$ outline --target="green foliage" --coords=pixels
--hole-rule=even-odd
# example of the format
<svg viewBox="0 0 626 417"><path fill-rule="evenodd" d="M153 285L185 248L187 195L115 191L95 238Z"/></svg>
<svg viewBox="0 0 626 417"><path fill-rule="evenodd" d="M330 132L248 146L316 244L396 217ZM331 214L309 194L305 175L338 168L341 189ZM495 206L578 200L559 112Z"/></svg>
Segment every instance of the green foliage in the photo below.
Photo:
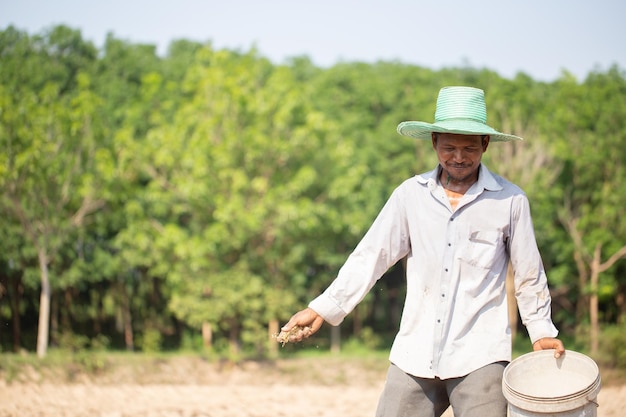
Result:
<svg viewBox="0 0 626 417"><path fill-rule="evenodd" d="M162 336L160 332L156 329L145 329L139 337L138 346L143 352L157 352L161 350L162 344Z"/></svg>
<svg viewBox="0 0 626 417"><path fill-rule="evenodd" d="M96 375L105 372L110 366L105 357L101 355L84 351L76 354L73 359L74 366L70 366L66 368L70 380L74 379L74 374L79 373L85 373L89 375Z"/></svg>
<svg viewBox="0 0 626 417"><path fill-rule="evenodd" d="M172 42L165 57L158 57L154 45L133 44L109 36L101 52L82 38L80 32L61 26L33 37L10 27L0 33L0 267L0 319L9 322L19 314L18 340L32 350L42 277L39 255L44 253L52 287L52 345L77 351L113 348L154 352L172 346L202 352L201 327L211 324L213 351L236 356L245 352L264 353L267 348L267 325L274 320L284 321L328 285L394 188L408 176L434 168L436 159L429 142L416 142L396 135L395 128L402 120L432 120L437 92L442 85L471 84L486 90L490 125L527 138L522 144L491 144L485 164L522 187L530 196L538 240L556 300L554 312L559 325L571 330L584 321L590 287L583 279L595 248L601 244L603 261L626 243L626 224L620 220L626 197L626 75L617 67L590 75L581 83L566 73L554 83L540 83L521 73L509 81L486 69L452 68L436 71L399 63L342 63L326 69L316 68L307 57L297 57L284 65L275 65L255 51L234 52L184 40ZM598 290L602 321L614 324L625 311L620 298L626 286L623 259L600 274ZM392 334L378 297L364 300L359 333L351 343L375 349ZM0 330L0 346L6 351L14 335Z"/></svg>
<svg viewBox="0 0 626 417"><path fill-rule="evenodd" d="M358 334L350 338L346 343L342 344L341 349L350 352L355 351L360 349L369 350L373 351L379 349L383 346L383 342L382 337L378 334L370 327L364 327Z"/></svg>
<svg viewBox="0 0 626 417"><path fill-rule="evenodd" d="M619 324L606 326L602 331L601 338L602 342L600 345L600 355L599 360L605 365L621 369L626 369L626 324L623 323Z"/></svg>
<svg viewBox="0 0 626 417"><path fill-rule="evenodd" d="M59 344L59 348L65 350L73 352L77 352L82 350L88 347L89 343L88 337L84 335L76 334L69 332L63 332L58 339Z"/></svg>

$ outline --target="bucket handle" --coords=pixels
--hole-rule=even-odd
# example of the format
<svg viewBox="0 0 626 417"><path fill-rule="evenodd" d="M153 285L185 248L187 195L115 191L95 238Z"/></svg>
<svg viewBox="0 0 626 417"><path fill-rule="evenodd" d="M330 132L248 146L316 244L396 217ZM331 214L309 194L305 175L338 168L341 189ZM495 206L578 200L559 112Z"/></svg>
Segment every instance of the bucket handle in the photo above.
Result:
<svg viewBox="0 0 626 417"><path fill-rule="evenodd" d="M592 403L597 407L599 407L599 404L595 398L593 399L591 399L587 398L587 400L591 403Z"/></svg>

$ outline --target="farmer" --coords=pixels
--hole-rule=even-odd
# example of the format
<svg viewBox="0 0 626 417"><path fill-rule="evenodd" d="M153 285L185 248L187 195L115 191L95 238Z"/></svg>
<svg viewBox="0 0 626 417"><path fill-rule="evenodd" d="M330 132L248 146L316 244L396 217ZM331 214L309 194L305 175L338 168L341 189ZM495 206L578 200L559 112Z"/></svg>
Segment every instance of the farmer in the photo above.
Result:
<svg viewBox="0 0 626 417"><path fill-rule="evenodd" d="M515 141L523 138L498 132L488 125L483 90L469 87L445 87L439 92L434 123L411 121L400 123L397 130L401 135L431 141L440 162L435 169L407 180L395 189L368 231L349 257L330 286L305 309L295 314L281 330L287 332L297 325L304 328L289 337L289 341L296 342L310 336L320 329L324 321L337 326L350 313L383 274L398 261L406 257L407 294L399 329L390 351L390 365L376 415L380 417L404 416L421 417L440 416L451 404L455 417L506 417L507 405L501 389L502 376L512 351L505 283L509 261L513 267L516 298L522 321L528 331L534 350L553 349L556 359L565 352L563 344L556 336L558 332L551 320L551 301L545 272L535 239L528 198L520 188L488 170L480 160L491 142Z"/></svg>

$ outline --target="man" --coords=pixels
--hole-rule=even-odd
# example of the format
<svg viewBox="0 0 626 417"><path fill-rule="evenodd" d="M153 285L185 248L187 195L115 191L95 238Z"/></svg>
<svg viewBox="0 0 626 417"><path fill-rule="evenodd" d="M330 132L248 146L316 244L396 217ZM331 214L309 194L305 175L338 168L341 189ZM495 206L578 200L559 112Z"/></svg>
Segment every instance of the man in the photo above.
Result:
<svg viewBox="0 0 626 417"><path fill-rule="evenodd" d="M492 173L480 161L490 142L521 140L523 138L498 132L486 124L487 117L483 90L469 87L448 87L441 89L438 97L434 124L412 121L401 123L397 129L400 134L418 139L430 139L439 159L438 168L407 180L396 188L370 228L326 291L290 319L281 331L292 332L288 339L294 343L315 333L325 321L336 326L350 313L383 274L400 259L406 257L407 296L399 329L390 352L390 365L377 412L378 417L406 416L423 417L440 416L450 404L456 417L506 417L507 404L500 387L504 368L511 359L511 340L505 286L507 268L510 261L514 270L515 292L522 321L527 328L534 350L553 349L557 358L565 352L563 343L555 338L558 332L551 320L551 300L542 261L536 244L528 200L523 191L515 185Z"/></svg>

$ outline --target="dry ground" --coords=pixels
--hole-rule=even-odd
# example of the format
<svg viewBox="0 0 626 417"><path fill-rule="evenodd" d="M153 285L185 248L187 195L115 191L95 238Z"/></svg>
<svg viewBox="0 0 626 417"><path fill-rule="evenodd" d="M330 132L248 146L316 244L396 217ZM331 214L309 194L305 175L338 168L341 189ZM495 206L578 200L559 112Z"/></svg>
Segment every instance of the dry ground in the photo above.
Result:
<svg viewBox="0 0 626 417"><path fill-rule="evenodd" d="M379 358L361 359L323 357L312 359L285 359L269 362L248 362L237 364L215 363L196 358L173 358L145 361L131 366L108 363L100 373L88 375L78 369L64 369L56 372L31 370L16 377L0 373L0 417L278 417L352 417L373 416L383 384L387 363ZM621 417L626 415L626 385L612 380L600 390L598 417ZM444 416L452 417L450 409Z"/></svg>

